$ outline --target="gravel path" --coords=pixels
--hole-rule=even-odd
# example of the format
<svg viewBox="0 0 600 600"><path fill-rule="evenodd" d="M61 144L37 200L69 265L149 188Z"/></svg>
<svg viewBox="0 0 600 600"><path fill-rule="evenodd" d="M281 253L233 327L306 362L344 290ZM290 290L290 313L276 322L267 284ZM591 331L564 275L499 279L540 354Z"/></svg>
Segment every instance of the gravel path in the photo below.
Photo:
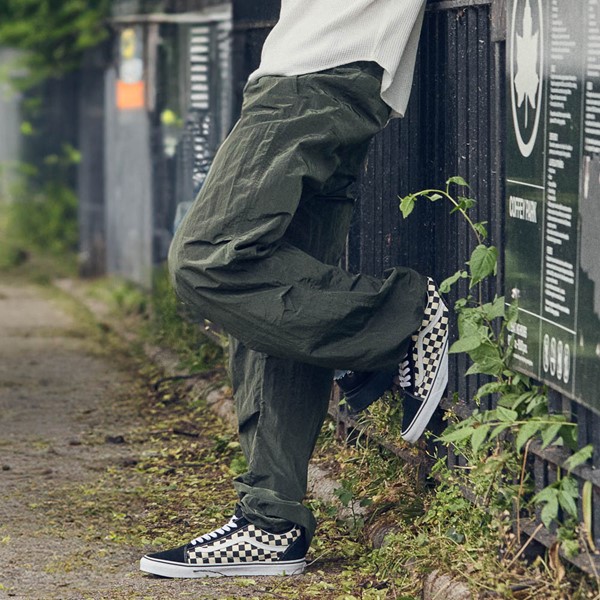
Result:
<svg viewBox="0 0 600 600"><path fill-rule="evenodd" d="M61 517L61 491L94 484L110 466L122 464L144 449L120 443L119 433L140 419L127 396L134 384L134 373L122 359L111 356L94 336L45 291L23 284L0 284L0 598L41 599L143 599L276 597L266 578L257 583L231 580L179 581L149 577L138 572L139 549L108 540L104 532L91 532L84 514L65 510ZM320 575L307 576L314 582Z"/></svg>

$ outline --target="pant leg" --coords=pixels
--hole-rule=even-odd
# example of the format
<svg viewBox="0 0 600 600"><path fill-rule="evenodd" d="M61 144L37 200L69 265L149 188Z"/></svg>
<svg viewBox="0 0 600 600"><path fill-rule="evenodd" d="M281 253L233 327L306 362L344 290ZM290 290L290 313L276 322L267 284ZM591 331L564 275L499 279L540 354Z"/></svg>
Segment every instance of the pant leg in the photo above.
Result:
<svg viewBox="0 0 600 600"><path fill-rule="evenodd" d="M230 362L239 426L240 441L248 464L248 471L236 479L234 485L240 497L242 510L246 517L260 527L276 532L288 527L290 522L302 525L311 540L316 526L314 515L301 503L306 493L308 464L328 409L333 374L332 370L287 359L276 358L251 350L233 338L230 343ZM324 263L335 264L339 262L351 220L353 201L344 195L303 198L285 236L286 240Z"/></svg>
<svg viewBox="0 0 600 600"><path fill-rule="evenodd" d="M410 269L396 268L384 279L350 274L339 267L322 263L284 238L304 193L329 194L332 175L350 180L360 165L371 137L385 125L390 111L380 97L380 80L357 69L341 68L300 77L264 77L247 86L241 119L221 148L201 192L177 232L170 253L170 265L177 294L194 312L219 324L248 347L270 355L325 367L359 370L377 370L397 364L406 347L408 338L421 323L425 299L426 279Z"/></svg>
<svg viewBox="0 0 600 600"><path fill-rule="evenodd" d="M304 527L310 541L314 533L316 522L310 510L302 504L306 491L308 466L319 432L326 417L332 382L332 370L290 360L276 358L251 350L235 341L231 355L232 359L252 373L235 391L236 405L238 413L240 441L248 463L248 470L233 482L238 493L243 514L257 526L275 532L288 528L291 522Z"/></svg>

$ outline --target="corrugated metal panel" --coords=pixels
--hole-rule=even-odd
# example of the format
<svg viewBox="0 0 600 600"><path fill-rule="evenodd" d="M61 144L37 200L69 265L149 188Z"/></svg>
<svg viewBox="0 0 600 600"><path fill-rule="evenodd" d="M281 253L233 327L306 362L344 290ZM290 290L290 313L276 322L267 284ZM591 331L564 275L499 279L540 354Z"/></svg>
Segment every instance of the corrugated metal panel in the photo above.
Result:
<svg viewBox="0 0 600 600"><path fill-rule="evenodd" d="M110 69L106 74L106 92L105 96L106 116L104 161L105 165L106 239L107 273L117 274L147 287L151 284L153 261L153 238L154 232L152 199L153 195L152 175L154 166L151 154L151 128L148 114L144 110L119 111L115 106L116 70Z"/></svg>
<svg viewBox="0 0 600 600"><path fill-rule="evenodd" d="M218 20L204 21L194 24L162 24L161 29L165 59L162 70L169 72L169 76L160 78L158 110L176 111L179 121L178 126L164 125L155 120L155 165L162 167L155 169L156 186L155 213L159 218L156 223L155 261L160 262L166 258L173 230L188 209L205 180L217 148L229 129L230 86L231 77L230 40L231 22L229 18ZM161 147L160 137L170 136L170 150L167 156Z"/></svg>
<svg viewBox="0 0 600 600"><path fill-rule="evenodd" d="M225 139L232 126L231 118L232 110L232 98L231 94L232 86L232 23L231 18L218 23L216 27L216 43L218 50L218 69L220 80L220 95L218 102L220 113L220 140Z"/></svg>

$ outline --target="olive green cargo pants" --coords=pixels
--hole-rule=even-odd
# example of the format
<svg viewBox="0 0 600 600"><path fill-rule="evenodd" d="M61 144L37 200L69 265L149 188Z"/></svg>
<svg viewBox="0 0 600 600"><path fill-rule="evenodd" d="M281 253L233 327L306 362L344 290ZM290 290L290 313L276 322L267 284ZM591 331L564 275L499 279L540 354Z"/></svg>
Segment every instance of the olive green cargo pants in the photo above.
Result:
<svg viewBox="0 0 600 600"><path fill-rule="evenodd" d="M377 65L353 64L303 76L263 77L246 86L241 118L219 150L201 192L176 233L168 259L177 295L193 312L220 325L233 336L230 363L239 423L240 440L249 469L234 482L245 517L259 526L277 532L293 522L303 526L312 538L316 521L302 502L306 489L308 463L328 408L333 368L367 371L389 368L398 363L407 346L409 336L420 326L425 302L426 279L408 268L393 268L384 279L350 274L338 266L350 224L353 202L346 191L356 177L372 137L386 125L390 110L380 97L380 79Z"/></svg>

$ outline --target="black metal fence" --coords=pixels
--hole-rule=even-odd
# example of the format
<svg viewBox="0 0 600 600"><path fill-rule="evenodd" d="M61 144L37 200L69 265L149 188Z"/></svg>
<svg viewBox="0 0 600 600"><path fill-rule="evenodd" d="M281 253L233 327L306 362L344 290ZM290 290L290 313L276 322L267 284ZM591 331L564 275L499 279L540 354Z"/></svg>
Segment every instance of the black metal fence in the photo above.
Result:
<svg viewBox="0 0 600 600"><path fill-rule="evenodd" d="M357 188L357 206L347 249L347 266L352 271L380 275L390 266L403 264L441 280L463 267L475 242L464 221L449 213L441 203L419 203L408 221L404 222L399 211L399 196L427 188L443 186L448 177L458 174L468 181L477 200L476 219L489 222L491 242L498 247L500 258L499 271L495 282L488 282L485 294L490 298L503 290L503 258L505 216L504 155L506 113L505 53L506 21L504 0L430 0L427 9L411 99L405 118L393 121L374 141ZM234 66L234 91L237 107L241 102L241 90L249 73L258 65L262 43L278 17L278 3L271 0L253 8L243 1L234 2L233 48ZM594 468L600 463L600 416L550 389L550 409L565 414L579 424L579 445L594 444L597 450L592 464L573 470L583 494L584 481L592 482L592 505L597 505L600 498L600 478ZM555 480L567 456L561 449L541 450L540 445L532 444L530 466L537 491ZM469 402L481 382L475 377L465 378L468 359L464 355L452 357L448 396L455 394L462 400L457 410L467 415L473 407ZM356 425L343 411L335 414L343 431ZM593 511L593 538L600 544L600 511ZM534 537L549 546L554 538L543 528ZM466 282L457 286L450 298L451 303L466 292ZM575 558L574 562L589 572L591 562ZM459 457L449 454L449 465L458 465ZM523 528L531 534L538 525L529 523ZM483 408L491 407L492 399Z"/></svg>

